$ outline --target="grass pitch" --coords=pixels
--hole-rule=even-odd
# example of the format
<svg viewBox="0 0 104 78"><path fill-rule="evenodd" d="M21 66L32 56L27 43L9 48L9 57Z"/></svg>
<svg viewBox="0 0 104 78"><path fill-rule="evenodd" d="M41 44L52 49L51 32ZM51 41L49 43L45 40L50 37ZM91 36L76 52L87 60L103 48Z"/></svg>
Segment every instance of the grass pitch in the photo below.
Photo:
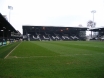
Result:
<svg viewBox="0 0 104 78"><path fill-rule="evenodd" d="M25 41L26 42L21 42L12 44L7 46L0 47L0 78L104 78L104 42L96 42L78 41L41 41L43 42L35 41L31 42ZM19 45L17 48L16 46L19 44Z"/></svg>

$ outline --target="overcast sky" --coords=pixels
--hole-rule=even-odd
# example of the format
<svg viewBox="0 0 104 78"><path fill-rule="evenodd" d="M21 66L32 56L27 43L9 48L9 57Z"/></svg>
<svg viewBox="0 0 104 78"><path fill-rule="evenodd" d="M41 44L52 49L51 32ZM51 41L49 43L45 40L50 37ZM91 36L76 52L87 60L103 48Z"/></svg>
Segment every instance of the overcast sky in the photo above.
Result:
<svg viewBox="0 0 104 78"><path fill-rule="evenodd" d="M15 28L21 32L22 32L22 25L41 25L62 26L77 26L82 23L83 27L86 27L88 20L92 20L93 18L91 11L94 10L96 10L95 17L95 19L94 19L97 24L96 27L99 27L104 26L104 0L0 0L0 11L3 15L7 15L8 19L9 18L9 14L8 5L12 6L13 8L12 12L11 10L10 22L13 26Z"/></svg>

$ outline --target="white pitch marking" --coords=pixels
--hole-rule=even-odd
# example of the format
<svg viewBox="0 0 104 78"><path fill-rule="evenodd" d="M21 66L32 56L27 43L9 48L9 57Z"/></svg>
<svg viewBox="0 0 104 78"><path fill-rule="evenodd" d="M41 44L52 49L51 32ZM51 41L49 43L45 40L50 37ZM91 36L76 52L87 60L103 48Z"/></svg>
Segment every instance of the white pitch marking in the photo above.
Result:
<svg viewBox="0 0 104 78"><path fill-rule="evenodd" d="M36 57L57 57L57 56L29 56L29 57L17 57L17 56L13 56L12 58L36 58ZM70 54L70 55L57 55L63 57L63 56L67 57L67 56L74 56L74 55L85 55L86 56L86 55L93 55L93 54ZM104 54L104 53L96 53L96 54ZM94 54L95 55L95 54Z"/></svg>
<svg viewBox="0 0 104 78"><path fill-rule="evenodd" d="M19 43L13 50L6 55L4 59L6 59L17 47L22 43Z"/></svg>

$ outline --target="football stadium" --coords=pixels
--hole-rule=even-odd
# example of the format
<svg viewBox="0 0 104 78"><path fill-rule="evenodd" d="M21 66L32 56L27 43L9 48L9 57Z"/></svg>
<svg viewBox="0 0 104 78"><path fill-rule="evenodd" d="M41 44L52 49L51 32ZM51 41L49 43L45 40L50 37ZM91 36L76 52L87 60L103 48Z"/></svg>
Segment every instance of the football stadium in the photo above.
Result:
<svg viewBox="0 0 104 78"><path fill-rule="evenodd" d="M35 26L23 25L21 29L23 29L23 34L22 34L17 30L4 18L2 14L0 14L0 78L104 78L104 41L103 43L104 37L104 28L97 28L89 29L86 27L76 27L66 26L68 27L60 26ZM90 39L89 40L86 36L86 31L89 31L87 30L94 32L98 32L98 34Z"/></svg>

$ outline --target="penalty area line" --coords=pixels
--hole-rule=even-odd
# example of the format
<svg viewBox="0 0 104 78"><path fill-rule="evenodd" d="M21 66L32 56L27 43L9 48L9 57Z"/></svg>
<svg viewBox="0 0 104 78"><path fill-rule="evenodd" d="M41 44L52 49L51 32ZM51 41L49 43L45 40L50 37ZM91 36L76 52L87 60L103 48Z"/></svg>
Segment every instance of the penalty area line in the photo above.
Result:
<svg viewBox="0 0 104 78"><path fill-rule="evenodd" d="M14 49L9 52L4 58L5 60L17 47L22 43L20 43L15 47L14 48Z"/></svg>

